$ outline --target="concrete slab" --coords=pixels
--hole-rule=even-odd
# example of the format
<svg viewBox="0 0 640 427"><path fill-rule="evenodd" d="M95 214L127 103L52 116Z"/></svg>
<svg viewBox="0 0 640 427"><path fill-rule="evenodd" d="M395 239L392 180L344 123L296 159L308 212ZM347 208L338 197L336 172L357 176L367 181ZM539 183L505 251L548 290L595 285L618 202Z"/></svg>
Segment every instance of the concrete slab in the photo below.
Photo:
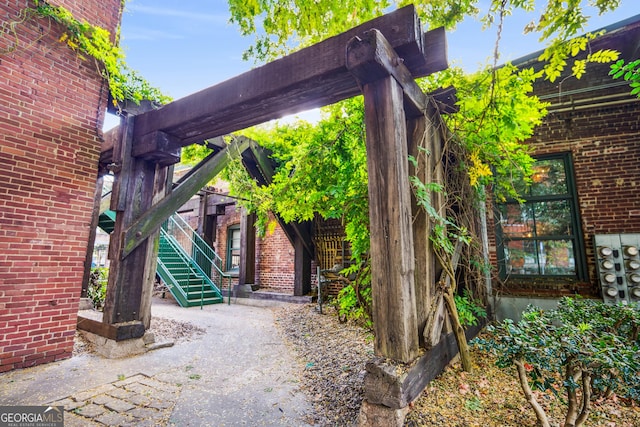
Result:
<svg viewBox="0 0 640 427"><path fill-rule="evenodd" d="M272 307L280 305L270 301L267 307L235 303L189 308L182 308L167 300L155 299L151 309L154 316L190 322L206 329L206 333L194 340L123 359L106 359L96 355L83 355L46 365L0 374L0 405L42 405L54 402L64 405L71 425L80 425L84 419L89 426L96 421L113 425L130 421L133 426L144 417L155 415L154 425L199 426L205 425L228 426L239 425L306 426L305 415L311 412L312 407L299 387L299 375L303 370L281 339L275 327Z"/></svg>

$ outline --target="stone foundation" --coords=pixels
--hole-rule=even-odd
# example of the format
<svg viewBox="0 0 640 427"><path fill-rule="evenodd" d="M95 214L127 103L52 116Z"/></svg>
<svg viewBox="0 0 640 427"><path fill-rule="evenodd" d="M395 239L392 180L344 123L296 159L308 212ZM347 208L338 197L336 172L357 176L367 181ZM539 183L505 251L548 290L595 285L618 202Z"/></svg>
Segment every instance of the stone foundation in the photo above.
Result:
<svg viewBox="0 0 640 427"><path fill-rule="evenodd" d="M358 427L402 427L404 424L404 420L409 411L409 406L399 409L393 409L383 405L379 405L370 403L365 399L362 403L357 422Z"/></svg>

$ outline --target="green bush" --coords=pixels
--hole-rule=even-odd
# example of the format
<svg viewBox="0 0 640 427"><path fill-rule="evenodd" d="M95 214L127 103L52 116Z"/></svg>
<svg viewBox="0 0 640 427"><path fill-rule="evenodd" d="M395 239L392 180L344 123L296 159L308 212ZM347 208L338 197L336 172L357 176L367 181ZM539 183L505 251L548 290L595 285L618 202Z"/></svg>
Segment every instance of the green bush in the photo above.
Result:
<svg viewBox="0 0 640 427"><path fill-rule="evenodd" d="M522 320L516 323L508 319L495 326L488 327L490 338L476 339L474 344L497 355L497 365L502 368L514 365L525 397L532 407L541 425L550 426L550 420L532 392L532 387L544 391L549 390L561 397L567 407L564 426L581 426L587 419L591 409L591 401L614 393L640 401L640 338L640 304L609 305L600 301L566 297L560 300L556 310L547 311L531 306L523 313ZM558 392L564 388L564 397Z"/></svg>
<svg viewBox="0 0 640 427"><path fill-rule="evenodd" d="M106 295L108 272L108 268L98 267L91 270L87 291L87 297L91 299L95 308L98 310L103 310Z"/></svg>

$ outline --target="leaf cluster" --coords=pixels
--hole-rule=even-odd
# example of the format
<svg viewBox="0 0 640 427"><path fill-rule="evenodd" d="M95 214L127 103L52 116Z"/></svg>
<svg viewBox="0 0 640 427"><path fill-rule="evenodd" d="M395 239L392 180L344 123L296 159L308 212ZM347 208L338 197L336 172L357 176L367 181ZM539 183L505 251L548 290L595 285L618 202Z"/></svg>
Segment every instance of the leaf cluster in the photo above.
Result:
<svg viewBox="0 0 640 427"><path fill-rule="evenodd" d="M638 59L627 63L623 60L619 60L615 63L611 65L611 69L610 74L616 79L622 78L626 81L630 82L631 94L640 98L640 59Z"/></svg>
<svg viewBox="0 0 640 427"><path fill-rule="evenodd" d="M513 183L528 179L531 175L533 159L530 155L531 149L523 142L533 134L535 126L539 125L546 112L547 105L531 94L534 80L542 75L532 69L519 69L509 63L498 69L489 69L471 74L466 74L459 68L452 68L425 79L422 85L427 91L440 87L455 86L457 93L459 112L445 116L445 122L452 134L453 143L460 144L467 153L463 159L462 167L467 168L472 186L478 189L484 186L492 186L494 195L500 200L519 197Z"/></svg>
<svg viewBox="0 0 640 427"><path fill-rule="evenodd" d="M478 320L481 319L486 318L487 313L482 301L474 297L466 288L462 295L455 295L454 298L460 321L463 327L474 326L478 324Z"/></svg>
<svg viewBox="0 0 640 427"><path fill-rule="evenodd" d="M261 187L249 178L240 163L235 163L227 168L224 178L229 181L231 193L241 198L240 203L252 212L257 212L262 231L266 231L270 212L276 213L286 222L311 220L316 216L341 219L345 225L347 239L351 242L353 255L358 259L366 255L369 247L368 234L368 206L366 152L364 144L363 109L361 96L335 105L327 109L325 118L315 125L302 121L292 125L282 125L272 128L255 128L244 133L272 152L272 157L278 164L271 182L268 186Z"/></svg>
<svg viewBox="0 0 640 427"><path fill-rule="evenodd" d="M477 0L446 0L417 2L409 0L283 0L228 0L231 17L230 21L238 26L243 35L256 34L256 43L244 53L244 59L253 58L260 61L271 60L296 50L316 43L383 14L393 5L401 7L414 2L417 11L422 20L433 28L441 26L452 28L466 16L478 14Z"/></svg>
<svg viewBox="0 0 640 427"><path fill-rule="evenodd" d="M102 310L106 299L107 281L109 269L104 267L96 267L91 271L87 288L87 297L91 299L94 307L98 310Z"/></svg>

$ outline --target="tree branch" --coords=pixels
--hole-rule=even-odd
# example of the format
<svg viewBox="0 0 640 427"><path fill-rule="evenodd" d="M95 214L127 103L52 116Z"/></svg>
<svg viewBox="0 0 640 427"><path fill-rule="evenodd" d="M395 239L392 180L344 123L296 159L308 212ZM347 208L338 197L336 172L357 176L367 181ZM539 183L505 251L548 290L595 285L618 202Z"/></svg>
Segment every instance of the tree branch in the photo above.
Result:
<svg viewBox="0 0 640 427"><path fill-rule="evenodd" d="M568 399L568 403L567 412L565 420L564 427L574 427L577 418L578 412L578 408L576 391L575 387L571 387L571 382L575 382L574 379L575 375L580 374L572 366L572 362L567 363L565 378L566 383L565 388L567 393Z"/></svg>
<svg viewBox="0 0 640 427"><path fill-rule="evenodd" d="M521 360L515 360L514 363L517 369L519 381L526 399L533 409L536 415L536 416L542 427L551 427L546 413L534 396L528 382L528 380L524 366L524 362Z"/></svg>
<svg viewBox="0 0 640 427"><path fill-rule="evenodd" d="M587 371L583 371L582 374L583 391L582 402L582 408L579 416L576 421L575 426L581 426L587 419L590 413L591 407L591 394L592 396L591 379L592 381L591 374Z"/></svg>

